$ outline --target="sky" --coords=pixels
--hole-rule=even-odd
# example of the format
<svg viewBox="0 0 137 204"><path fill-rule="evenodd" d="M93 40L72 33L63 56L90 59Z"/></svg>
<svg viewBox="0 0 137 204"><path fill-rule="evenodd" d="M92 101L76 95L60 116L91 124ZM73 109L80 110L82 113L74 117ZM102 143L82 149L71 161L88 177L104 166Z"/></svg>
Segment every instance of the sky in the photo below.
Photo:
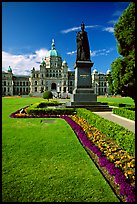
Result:
<svg viewBox="0 0 137 204"><path fill-rule="evenodd" d="M114 25L122 14L125 9L129 6L130 2L2 2L2 71L7 71L8 67L11 66L14 75L30 75L31 71L34 66L36 70L39 70L43 58L45 58L46 54L51 48L52 38L55 42L55 47L62 59L67 61L68 67L69 70L74 71L74 65L76 61L76 32L80 31L81 23L84 22L85 26L86 33L87 31L90 48L90 56L91 60L94 64L91 71L95 69L101 73L106 73L107 70L111 68L111 64L116 58L120 56L117 50L117 41L114 35Z"/></svg>

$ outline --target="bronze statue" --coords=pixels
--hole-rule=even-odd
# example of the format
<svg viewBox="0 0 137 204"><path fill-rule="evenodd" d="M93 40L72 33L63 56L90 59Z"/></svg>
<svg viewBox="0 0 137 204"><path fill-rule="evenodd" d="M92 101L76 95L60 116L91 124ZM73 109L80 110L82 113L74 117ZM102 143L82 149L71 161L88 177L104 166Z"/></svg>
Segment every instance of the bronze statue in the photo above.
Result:
<svg viewBox="0 0 137 204"><path fill-rule="evenodd" d="M84 30L85 26L83 22L81 25L81 30L83 31L79 31L77 34L76 43L77 41L77 56L76 61L90 61L90 51L88 39L86 30L85 32Z"/></svg>

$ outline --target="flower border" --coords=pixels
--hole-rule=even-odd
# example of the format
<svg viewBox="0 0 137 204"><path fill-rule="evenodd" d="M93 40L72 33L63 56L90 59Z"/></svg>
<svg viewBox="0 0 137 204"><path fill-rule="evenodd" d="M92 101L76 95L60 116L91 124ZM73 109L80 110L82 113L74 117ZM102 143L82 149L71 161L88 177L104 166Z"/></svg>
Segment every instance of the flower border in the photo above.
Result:
<svg viewBox="0 0 137 204"><path fill-rule="evenodd" d="M70 117L66 115L29 115L25 113L20 113L20 112L22 109L22 108L14 112L9 116L12 118L61 118L65 120L68 123L75 133L80 142L87 152L91 158L94 162L97 167L100 171L111 187L119 199L124 202L135 202L135 189L128 181L123 173L119 168L115 166L113 162L109 161L107 157L103 155L99 148L88 138L85 132L82 127L78 124ZM25 108L24 106L23 110L28 107L27 105Z"/></svg>

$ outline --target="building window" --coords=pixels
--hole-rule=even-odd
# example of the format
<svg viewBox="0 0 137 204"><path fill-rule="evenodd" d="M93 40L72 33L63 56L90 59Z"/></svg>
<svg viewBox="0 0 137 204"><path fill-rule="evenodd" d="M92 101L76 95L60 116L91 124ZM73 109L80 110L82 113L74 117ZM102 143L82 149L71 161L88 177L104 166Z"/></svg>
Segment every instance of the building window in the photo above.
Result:
<svg viewBox="0 0 137 204"><path fill-rule="evenodd" d="M4 86L6 86L6 81L4 81Z"/></svg>
<svg viewBox="0 0 137 204"><path fill-rule="evenodd" d="M37 87L35 87L35 92L37 92Z"/></svg>
<svg viewBox="0 0 137 204"><path fill-rule="evenodd" d="M43 85L43 79L41 82L41 85Z"/></svg>
<svg viewBox="0 0 137 204"><path fill-rule="evenodd" d="M20 86L22 86L22 82L20 82Z"/></svg>
<svg viewBox="0 0 137 204"><path fill-rule="evenodd" d="M63 90L64 92L65 94L66 92L66 88L65 86Z"/></svg>
<svg viewBox="0 0 137 204"><path fill-rule="evenodd" d="M25 82L23 82L23 86L25 86Z"/></svg>
<svg viewBox="0 0 137 204"><path fill-rule="evenodd" d="M4 87L4 92L6 92L6 87Z"/></svg>
<svg viewBox="0 0 137 204"><path fill-rule="evenodd" d="M19 82L17 82L17 86L19 86Z"/></svg>
<svg viewBox="0 0 137 204"><path fill-rule="evenodd" d="M35 81L35 85L37 85L37 81Z"/></svg>
<svg viewBox="0 0 137 204"><path fill-rule="evenodd" d="M28 82L26 82L26 86L28 86Z"/></svg>

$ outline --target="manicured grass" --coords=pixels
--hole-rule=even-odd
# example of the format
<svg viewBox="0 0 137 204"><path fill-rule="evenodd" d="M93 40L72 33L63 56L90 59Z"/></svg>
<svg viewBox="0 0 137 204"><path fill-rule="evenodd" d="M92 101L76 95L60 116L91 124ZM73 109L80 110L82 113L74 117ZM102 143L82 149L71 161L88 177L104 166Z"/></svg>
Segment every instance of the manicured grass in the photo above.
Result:
<svg viewBox="0 0 137 204"><path fill-rule="evenodd" d="M9 117L10 114L20 108L40 100L42 100L37 98L3 98L2 105L2 201L5 202L76 202L119 202L118 198L115 195L84 149L81 145L70 126L62 119L46 119L35 118L27 119L29 118L20 119L22 118L14 119ZM51 121L46 123L41 122L41 120Z"/></svg>
<svg viewBox="0 0 137 204"><path fill-rule="evenodd" d="M129 97L97 97L97 101L100 102L112 102L126 104L134 105L135 104L133 99Z"/></svg>

